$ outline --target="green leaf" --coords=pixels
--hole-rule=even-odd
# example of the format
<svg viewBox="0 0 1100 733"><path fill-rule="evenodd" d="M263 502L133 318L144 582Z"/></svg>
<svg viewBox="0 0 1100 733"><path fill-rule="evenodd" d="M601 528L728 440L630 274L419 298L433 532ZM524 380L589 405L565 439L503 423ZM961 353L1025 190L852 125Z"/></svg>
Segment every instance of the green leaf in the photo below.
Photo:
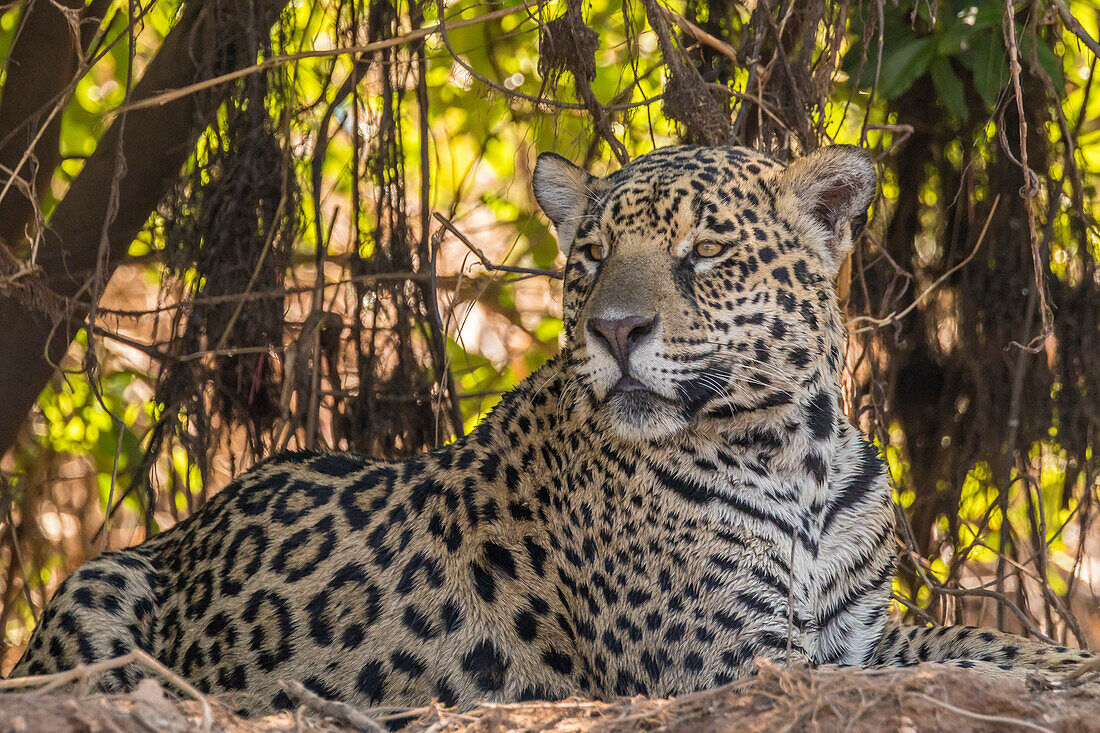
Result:
<svg viewBox="0 0 1100 733"><path fill-rule="evenodd" d="M1037 60L1039 65L1051 80L1059 97L1064 96L1065 88L1065 81L1061 61L1047 43L1040 39L1036 39L1034 34L1029 33L1024 35L1020 42L1019 48L1021 65L1030 66Z"/></svg>
<svg viewBox="0 0 1100 733"><path fill-rule="evenodd" d="M971 44L976 33L973 27L960 22L955 21L947 23L946 30L936 36L936 53L940 56L951 56L959 54Z"/></svg>
<svg viewBox="0 0 1100 733"><path fill-rule="evenodd" d="M969 111L966 103L964 87L962 82L954 72L948 59L942 56L937 56L930 67L930 71L932 79L938 98L951 113L962 120L967 121L969 117Z"/></svg>
<svg viewBox="0 0 1100 733"><path fill-rule="evenodd" d="M999 30L988 32L972 47L958 57L973 73L973 79L976 90L989 108L995 107L1004 84L1008 79L1008 67L1007 54Z"/></svg>
<svg viewBox="0 0 1100 733"><path fill-rule="evenodd" d="M974 44L982 33L993 27L1000 28L1003 8L1000 4L992 3L982 7L976 7L973 2L957 3L955 8L946 10L954 10L954 15L950 12L941 12L937 28L937 55L951 56L958 55Z"/></svg>
<svg viewBox="0 0 1100 733"><path fill-rule="evenodd" d="M999 29L1004 21L1004 15L1005 9L1003 4L986 0L985 2L979 3L975 3L977 10L973 20L973 26L977 28L990 28L995 27Z"/></svg>
<svg viewBox="0 0 1100 733"><path fill-rule="evenodd" d="M535 337L542 341L549 341L558 337L563 329L563 322L561 319L551 316L544 317L536 328Z"/></svg>
<svg viewBox="0 0 1100 733"><path fill-rule="evenodd" d="M927 71L934 57L935 48L932 38L925 37L911 41L890 52L883 61L878 92L885 99L895 98L904 92Z"/></svg>
<svg viewBox="0 0 1100 733"><path fill-rule="evenodd" d="M870 43L866 49L867 58L862 60L864 49L862 40L852 44L845 55L841 67L850 77L852 85L860 89L869 89L875 82L876 69L878 62L877 24L872 23L865 32L871 33ZM886 74L885 66L889 58L896 52L903 52L906 44L912 42L914 31L909 22L907 13L888 12L885 17L885 23L882 46L882 60L883 68L880 72L879 94L882 89L881 80Z"/></svg>

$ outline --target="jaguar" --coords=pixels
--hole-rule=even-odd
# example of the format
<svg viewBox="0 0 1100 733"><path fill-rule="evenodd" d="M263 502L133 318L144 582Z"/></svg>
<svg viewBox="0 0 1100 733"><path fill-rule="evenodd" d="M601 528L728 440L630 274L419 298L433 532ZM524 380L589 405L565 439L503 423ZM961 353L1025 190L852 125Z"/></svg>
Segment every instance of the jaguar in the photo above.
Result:
<svg viewBox="0 0 1100 733"><path fill-rule="evenodd" d="M1051 646L998 631L965 627L903 626L888 620L895 565L895 511L883 460L841 410L840 382L846 336L833 281L863 226L877 186L873 161L860 148L833 144L785 165L742 147L668 147L644 155L605 177L594 176L552 152L541 155L532 175L535 198L554 226L566 262L563 294L564 336L560 353L505 396L472 432L430 453L389 463L347 453L289 452L267 459L228 485L190 518L135 547L89 560L58 588L13 674L41 675L143 649L205 692L234 694L244 712L261 713L292 705L279 681L297 680L319 695L361 706L443 704L630 695L668 696L730 683L752 674L756 658L821 665L900 666L945 661L997 673L1070 669L1096 658L1089 652ZM131 688L144 672L135 664L106 673L98 684L107 691Z"/></svg>

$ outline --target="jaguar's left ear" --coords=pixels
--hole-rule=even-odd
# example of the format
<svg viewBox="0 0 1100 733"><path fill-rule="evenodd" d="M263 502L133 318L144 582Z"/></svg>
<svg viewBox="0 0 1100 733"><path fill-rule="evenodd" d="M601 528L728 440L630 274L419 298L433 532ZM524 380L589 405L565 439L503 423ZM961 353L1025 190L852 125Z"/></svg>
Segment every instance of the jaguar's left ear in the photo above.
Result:
<svg viewBox="0 0 1100 733"><path fill-rule="evenodd" d="M821 148L791 163L779 176L781 206L785 204L795 209L794 214L802 220L825 246L824 254L834 269L838 270L867 221L867 210L875 195L877 179L875 167L868 153L860 147L849 145L834 145Z"/></svg>
<svg viewBox="0 0 1100 733"><path fill-rule="evenodd" d="M535 198L544 212L555 225L559 248L567 256L580 221L599 180L561 156L547 151L539 156L532 176L532 185Z"/></svg>

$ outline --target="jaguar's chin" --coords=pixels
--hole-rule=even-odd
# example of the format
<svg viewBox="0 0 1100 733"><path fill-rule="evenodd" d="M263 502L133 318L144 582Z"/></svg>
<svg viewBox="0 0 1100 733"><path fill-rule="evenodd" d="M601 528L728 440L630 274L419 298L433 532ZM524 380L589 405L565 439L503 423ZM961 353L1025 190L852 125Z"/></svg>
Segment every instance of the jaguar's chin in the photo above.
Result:
<svg viewBox="0 0 1100 733"><path fill-rule="evenodd" d="M648 390L636 390L632 391L616 391L609 394L604 404L604 411L610 427L621 439L634 441L651 441L670 437L682 431L688 424L680 404Z"/></svg>

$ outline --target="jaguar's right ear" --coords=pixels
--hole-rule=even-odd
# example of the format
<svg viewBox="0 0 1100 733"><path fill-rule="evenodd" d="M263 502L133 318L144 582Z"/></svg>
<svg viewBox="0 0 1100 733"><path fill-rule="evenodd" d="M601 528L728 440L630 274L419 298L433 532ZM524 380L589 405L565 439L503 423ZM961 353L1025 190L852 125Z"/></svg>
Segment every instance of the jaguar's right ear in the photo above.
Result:
<svg viewBox="0 0 1100 733"><path fill-rule="evenodd" d="M567 255L576 234L577 228L589 201L594 196L597 179L558 154L546 152L538 157L532 179L532 185L535 197L539 205L555 226L559 249Z"/></svg>

